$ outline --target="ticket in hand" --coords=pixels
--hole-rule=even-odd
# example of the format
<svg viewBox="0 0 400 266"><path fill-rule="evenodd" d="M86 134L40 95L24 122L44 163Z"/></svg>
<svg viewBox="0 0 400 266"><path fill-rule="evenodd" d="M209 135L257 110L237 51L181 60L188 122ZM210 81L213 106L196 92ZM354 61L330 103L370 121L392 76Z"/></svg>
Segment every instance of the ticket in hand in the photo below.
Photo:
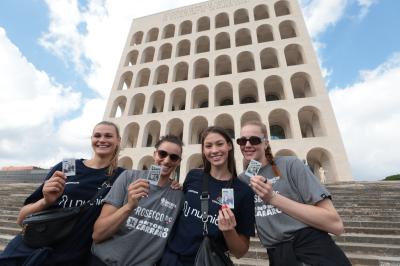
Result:
<svg viewBox="0 0 400 266"><path fill-rule="evenodd" d="M72 158L62 159L62 172L67 176L72 176L76 175L76 163L75 159Z"/></svg>
<svg viewBox="0 0 400 266"><path fill-rule="evenodd" d="M150 184L157 185L160 178L161 170L161 166L155 165L151 165L150 168L149 173L147 177L147 178Z"/></svg>
<svg viewBox="0 0 400 266"><path fill-rule="evenodd" d="M234 190L231 188L223 188L222 191L222 197L221 201L222 205L227 205L229 208L234 209Z"/></svg>
<svg viewBox="0 0 400 266"><path fill-rule="evenodd" d="M251 160L245 172L245 175L249 177L252 177L258 174L258 172L261 167L261 163L255 160Z"/></svg>

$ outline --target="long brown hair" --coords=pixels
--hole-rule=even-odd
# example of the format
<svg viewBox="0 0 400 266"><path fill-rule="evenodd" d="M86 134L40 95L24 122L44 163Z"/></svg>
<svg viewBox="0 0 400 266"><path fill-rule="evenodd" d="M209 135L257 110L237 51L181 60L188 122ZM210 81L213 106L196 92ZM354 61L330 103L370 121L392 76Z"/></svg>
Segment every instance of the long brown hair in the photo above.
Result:
<svg viewBox="0 0 400 266"><path fill-rule="evenodd" d="M110 159L110 163L107 170L107 174L108 176L112 176L117 168L118 166L118 158L120 149L120 145L118 144L114 150L112 158ZM108 121L102 121L98 123L94 126L96 127L100 125L105 125L114 127L115 130L117 135L118 139L121 139L120 132L118 126L112 122Z"/></svg>
<svg viewBox="0 0 400 266"><path fill-rule="evenodd" d="M231 144L232 148L228 153L228 171L232 174L232 178L236 178L237 174L234 156L234 146L232 140L226 130L220 127L215 126L211 126L204 130L201 137L202 160L203 162L204 168L204 172L210 174L211 168L211 164L206 158L204 154L204 141L207 136L211 133L215 133L221 135L226 141L226 142Z"/></svg>
<svg viewBox="0 0 400 266"><path fill-rule="evenodd" d="M269 142L265 150L265 156L267 160L270 164L275 175L276 176L280 176L280 171L278 167L275 162L274 158L272 154L271 148ZM260 129L265 139L269 139L268 138L267 128L266 125L256 120L251 120L253 121L248 121L243 124L242 127L242 128L248 125L258 126ZM249 162L246 162L245 168L247 168L247 166Z"/></svg>

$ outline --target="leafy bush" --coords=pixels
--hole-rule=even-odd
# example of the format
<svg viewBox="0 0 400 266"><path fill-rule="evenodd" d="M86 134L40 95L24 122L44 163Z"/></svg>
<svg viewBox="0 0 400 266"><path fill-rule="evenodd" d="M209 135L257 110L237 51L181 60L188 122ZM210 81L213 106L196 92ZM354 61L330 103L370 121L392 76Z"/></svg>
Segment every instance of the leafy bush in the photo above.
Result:
<svg viewBox="0 0 400 266"><path fill-rule="evenodd" d="M389 181L400 180L400 174L396 174L398 175L392 175L385 178L384 181Z"/></svg>

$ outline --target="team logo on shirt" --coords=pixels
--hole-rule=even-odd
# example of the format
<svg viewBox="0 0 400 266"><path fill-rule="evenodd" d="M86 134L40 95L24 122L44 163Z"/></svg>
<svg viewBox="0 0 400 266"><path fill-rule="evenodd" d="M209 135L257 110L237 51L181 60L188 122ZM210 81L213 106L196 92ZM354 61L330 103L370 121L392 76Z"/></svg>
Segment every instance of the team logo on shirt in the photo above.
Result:
<svg viewBox="0 0 400 266"><path fill-rule="evenodd" d="M162 197L161 200L161 206L163 206L170 209L175 209L177 207L176 204L173 203L167 200L166 198Z"/></svg>

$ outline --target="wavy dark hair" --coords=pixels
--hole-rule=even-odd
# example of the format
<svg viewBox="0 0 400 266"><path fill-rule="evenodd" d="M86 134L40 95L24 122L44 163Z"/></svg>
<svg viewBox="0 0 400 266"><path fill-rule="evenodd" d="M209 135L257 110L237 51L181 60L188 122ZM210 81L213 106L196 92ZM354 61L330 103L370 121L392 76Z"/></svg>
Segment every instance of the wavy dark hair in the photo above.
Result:
<svg viewBox="0 0 400 266"><path fill-rule="evenodd" d="M155 147L157 150L161 144L165 142L168 142L173 143L179 146L181 150L181 154L182 153L182 149L184 145L184 144L180 138L178 136L167 134L167 135L160 137L160 139L156 142Z"/></svg>
<svg viewBox="0 0 400 266"><path fill-rule="evenodd" d="M234 145L232 140L228 133L227 134L226 130L220 127L216 126L211 126L206 129L202 132L201 139L202 159L204 167L204 172L210 174L211 168L211 164L206 158L204 154L204 141L207 136L211 133L215 133L221 135L226 141L226 142L231 144L232 148L228 153L228 170L231 174L233 179L237 177L236 164L235 165L234 151Z"/></svg>

